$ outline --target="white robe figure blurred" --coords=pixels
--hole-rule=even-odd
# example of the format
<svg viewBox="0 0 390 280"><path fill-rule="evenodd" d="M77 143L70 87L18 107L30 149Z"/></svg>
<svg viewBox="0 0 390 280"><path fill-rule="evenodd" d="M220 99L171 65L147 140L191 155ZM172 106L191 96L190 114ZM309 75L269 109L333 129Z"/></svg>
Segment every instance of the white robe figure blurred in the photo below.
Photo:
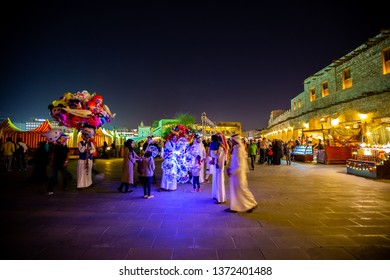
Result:
<svg viewBox="0 0 390 280"><path fill-rule="evenodd" d="M207 159L207 157L206 150L202 141L202 139L198 134L195 139L193 143L194 149L194 155L195 157L199 155L201 158L201 163L200 170L199 181L201 184L205 182L205 163Z"/></svg>
<svg viewBox="0 0 390 280"><path fill-rule="evenodd" d="M173 191L177 189L177 175L176 175L168 181L168 177L164 169L162 171L162 175L160 189L167 191ZM164 148L163 158L165 159L167 154L174 151L176 146L177 139L177 135L173 135L170 140L167 141ZM161 163L164 164L164 161Z"/></svg>
<svg viewBox="0 0 390 280"><path fill-rule="evenodd" d="M247 158L247 154L245 149L243 146L239 135L235 135L231 137L233 146L232 150L232 154L230 162L230 166L227 171L230 180L230 208L225 210L228 212L242 212L244 211L251 212L257 207L257 203L252 193L249 189L248 185L247 174L249 172Z"/></svg>
<svg viewBox="0 0 390 280"><path fill-rule="evenodd" d="M225 203L226 199L225 176L224 172L225 170L225 162L227 158L227 144L223 143L221 135L213 135L211 139L217 137L219 145L216 151L212 146L209 154L214 160L212 179L212 198L215 199L217 204ZM213 142L216 143L215 139ZM226 143L226 139L225 142Z"/></svg>

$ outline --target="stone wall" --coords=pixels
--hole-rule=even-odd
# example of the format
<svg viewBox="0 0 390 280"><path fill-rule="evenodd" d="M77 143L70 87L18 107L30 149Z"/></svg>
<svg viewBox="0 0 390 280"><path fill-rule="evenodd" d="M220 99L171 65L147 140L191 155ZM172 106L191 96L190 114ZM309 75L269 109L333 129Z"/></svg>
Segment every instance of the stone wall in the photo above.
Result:
<svg viewBox="0 0 390 280"><path fill-rule="evenodd" d="M316 129L320 128L318 118L325 117L330 119L336 116L341 116L341 122L347 122L358 121L357 116L357 112L362 113L371 113L371 122L376 119L385 118L390 117L389 113L390 109L390 74L384 75L383 70L382 51L386 48L390 47L390 32L383 32L371 39L366 43L309 77L304 82L304 91L291 100L291 109L279 115L270 115L267 131L272 131L285 129L291 127L298 129L302 127L302 123L309 123L311 129ZM342 71L349 68L352 80L352 87L347 89L342 89ZM327 82L328 86L329 94L323 97L321 95L322 83ZM310 89L314 88L316 93L316 100L310 101Z"/></svg>

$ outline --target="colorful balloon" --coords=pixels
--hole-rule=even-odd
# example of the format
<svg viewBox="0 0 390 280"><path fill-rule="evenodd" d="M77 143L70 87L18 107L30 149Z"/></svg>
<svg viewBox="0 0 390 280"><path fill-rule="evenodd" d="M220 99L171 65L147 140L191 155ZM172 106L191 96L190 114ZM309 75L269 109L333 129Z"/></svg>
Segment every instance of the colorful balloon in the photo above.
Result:
<svg viewBox="0 0 390 280"><path fill-rule="evenodd" d="M103 96L95 93L91 95L88 91L85 90L74 94L70 92L66 92L63 96L58 99L53 101L48 107L49 108L51 117L59 122L59 124L70 128L75 128L79 130L85 125L92 126L96 128L103 126L106 122L110 122L112 117L113 119L116 114L111 113L108 106L103 103Z"/></svg>

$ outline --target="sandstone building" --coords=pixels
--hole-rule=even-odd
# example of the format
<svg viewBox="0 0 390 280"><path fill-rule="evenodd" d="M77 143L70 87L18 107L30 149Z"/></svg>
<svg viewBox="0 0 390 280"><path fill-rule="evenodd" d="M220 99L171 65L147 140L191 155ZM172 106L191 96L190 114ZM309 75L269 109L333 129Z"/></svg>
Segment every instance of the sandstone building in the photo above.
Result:
<svg viewBox="0 0 390 280"><path fill-rule="evenodd" d="M304 80L304 91L291 100L291 108L287 110L271 111L267 129L262 134L267 138L272 139L276 138L285 141L292 139L310 137L314 139L324 139L329 145L339 145L354 142L378 143L382 144L390 142L390 30L383 30L376 36L367 40L364 44L342 57L334 61L326 67Z"/></svg>

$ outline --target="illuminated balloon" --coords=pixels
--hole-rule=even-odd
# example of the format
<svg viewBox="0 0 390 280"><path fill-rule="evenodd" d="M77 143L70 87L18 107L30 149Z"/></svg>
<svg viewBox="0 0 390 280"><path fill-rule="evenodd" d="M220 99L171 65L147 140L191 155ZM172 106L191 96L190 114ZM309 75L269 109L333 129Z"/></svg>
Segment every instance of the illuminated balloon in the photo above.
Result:
<svg viewBox="0 0 390 280"><path fill-rule="evenodd" d="M198 152L196 147L194 146L196 145L192 145L188 147L187 152L188 153L193 155L197 155Z"/></svg>
<svg viewBox="0 0 390 280"><path fill-rule="evenodd" d="M195 164L195 159L196 159L194 155L192 154L187 154L189 153L185 154L185 162L186 162L188 166L194 166Z"/></svg>
<svg viewBox="0 0 390 280"><path fill-rule="evenodd" d="M162 169L166 172L167 172L173 169L176 164L175 163L171 158L171 160L169 159L165 159L162 164Z"/></svg>
<svg viewBox="0 0 390 280"><path fill-rule="evenodd" d="M152 157L156 157L159 153L159 151L157 147L152 145L150 145L147 150L148 152L149 150L152 154Z"/></svg>
<svg viewBox="0 0 390 280"><path fill-rule="evenodd" d="M180 171L178 175L178 179L177 177L178 182L183 184L188 182L190 178L188 171L187 172L185 171Z"/></svg>

